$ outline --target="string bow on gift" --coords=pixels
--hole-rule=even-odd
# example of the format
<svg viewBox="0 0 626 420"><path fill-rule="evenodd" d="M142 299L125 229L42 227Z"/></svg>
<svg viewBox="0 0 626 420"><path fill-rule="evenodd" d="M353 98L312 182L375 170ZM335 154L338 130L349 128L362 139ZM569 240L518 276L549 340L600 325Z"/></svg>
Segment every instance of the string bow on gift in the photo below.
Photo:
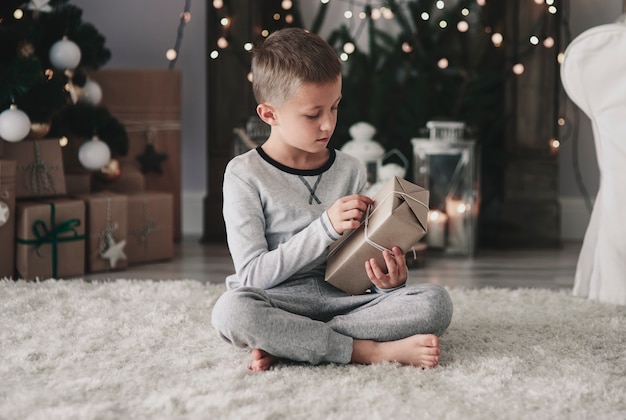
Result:
<svg viewBox="0 0 626 420"><path fill-rule="evenodd" d="M49 203L50 207L50 227L47 226L45 222L39 219L35 220L32 226L32 232L36 239L16 239L17 243L28 245L34 245L38 256L42 257L39 251L42 245L47 244L52 244L52 277L57 278L58 258L58 243L82 240L86 237L77 233L76 228L81 224L80 219L75 218L69 219L57 225L56 222L56 208L54 203ZM62 236L68 233L74 233L70 236Z"/></svg>

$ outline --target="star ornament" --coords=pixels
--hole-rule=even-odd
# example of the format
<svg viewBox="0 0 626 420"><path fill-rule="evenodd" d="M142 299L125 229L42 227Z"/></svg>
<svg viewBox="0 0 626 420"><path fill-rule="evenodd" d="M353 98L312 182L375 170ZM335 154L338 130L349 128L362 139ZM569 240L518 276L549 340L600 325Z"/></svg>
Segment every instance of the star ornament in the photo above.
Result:
<svg viewBox="0 0 626 420"><path fill-rule="evenodd" d="M163 171L161 165L168 157L166 154L158 153L152 144L147 144L142 154L135 157L140 162L141 166L141 172L145 174L149 172L154 172L162 175Z"/></svg>
<svg viewBox="0 0 626 420"><path fill-rule="evenodd" d="M127 258L123 250L126 244L126 240L122 240L116 243L112 235L110 233L107 237L107 249L99 254L104 259L109 260L109 264L111 268L115 268L119 260Z"/></svg>
<svg viewBox="0 0 626 420"><path fill-rule="evenodd" d="M0 227L4 226L9 220L10 216L10 211L9 207L5 202L1 201L0 202Z"/></svg>
<svg viewBox="0 0 626 420"><path fill-rule="evenodd" d="M30 10L41 12L49 13L53 10L52 6L49 5L50 1L51 0L32 0L28 3L27 8Z"/></svg>

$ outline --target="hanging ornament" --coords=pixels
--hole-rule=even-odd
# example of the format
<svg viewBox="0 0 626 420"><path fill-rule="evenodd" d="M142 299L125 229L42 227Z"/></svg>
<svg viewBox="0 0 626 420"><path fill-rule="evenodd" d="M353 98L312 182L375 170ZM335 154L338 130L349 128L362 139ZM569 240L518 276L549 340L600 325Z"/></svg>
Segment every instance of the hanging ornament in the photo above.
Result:
<svg viewBox="0 0 626 420"><path fill-rule="evenodd" d="M80 162L87 170L99 170L107 164L111 157L110 149L106 143L98 139L95 135L92 140L87 141L80 146L78 156Z"/></svg>
<svg viewBox="0 0 626 420"><path fill-rule="evenodd" d="M140 162L141 166L141 172L145 174L149 172L154 172L159 174L163 173L161 166L162 162L166 160L168 156L165 154L158 153L152 143L148 143L145 148L142 154L135 157Z"/></svg>
<svg viewBox="0 0 626 420"><path fill-rule="evenodd" d="M41 139L45 137L49 132L51 128L51 124L49 123L31 123L30 131L28 137L32 139Z"/></svg>
<svg viewBox="0 0 626 420"><path fill-rule="evenodd" d="M53 44L49 52L49 57L50 61L54 67L61 70L72 69L76 68L80 62L81 58L81 52L79 47L74 42L69 40L66 36L62 39Z"/></svg>
<svg viewBox="0 0 626 420"><path fill-rule="evenodd" d="M27 114L17 108L16 104L11 104L10 108L0 113L0 137L9 142L18 142L25 138L29 134L31 126L31 122Z"/></svg>
<svg viewBox="0 0 626 420"><path fill-rule="evenodd" d="M48 13L52 11L54 9L49 5L50 1L51 0L31 0L26 7L28 8L26 9L32 10L38 12L43 12Z"/></svg>
<svg viewBox="0 0 626 420"><path fill-rule="evenodd" d="M102 98L102 90L99 84L92 80L88 80L83 87L78 97L79 101L87 103L93 105L97 105L101 102Z"/></svg>
<svg viewBox="0 0 626 420"><path fill-rule="evenodd" d="M0 201L0 228L4 226L9 220L10 216L10 209L8 205L8 204L1 200Z"/></svg>
<svg viewBox="0 0 626 420"><path fill-rule="evenodd" d="M111 268L115 268L117 263L121 259L125 259L127 258L123 250L123 249L126 244L126 240L122 240L116 243L111 233L108 233L106 236L107 245L106 243L106 249L99 254L104 259L109 260L109 264Z"/></svg>
<svg viewBox="0 0 626 420"><path fill-rule="evenodd" d="M121 166L119 160L114 158L109 160L107 164L101 168L97 174L100 179L111 182L117 179L121 176L122 171L121 170Z"/></svg>

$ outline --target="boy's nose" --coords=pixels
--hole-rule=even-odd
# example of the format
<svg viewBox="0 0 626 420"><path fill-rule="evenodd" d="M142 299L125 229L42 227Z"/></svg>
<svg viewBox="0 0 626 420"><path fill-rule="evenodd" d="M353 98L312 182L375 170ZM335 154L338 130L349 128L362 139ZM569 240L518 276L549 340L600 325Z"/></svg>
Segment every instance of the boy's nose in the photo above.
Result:
<svg viewBox="0 0 626 420"><path fill-rule="evenodd" d="M325 113L322 119L320 129L323 131L329 131L333 130L335 122L334 114L330 113Z"/></svg>

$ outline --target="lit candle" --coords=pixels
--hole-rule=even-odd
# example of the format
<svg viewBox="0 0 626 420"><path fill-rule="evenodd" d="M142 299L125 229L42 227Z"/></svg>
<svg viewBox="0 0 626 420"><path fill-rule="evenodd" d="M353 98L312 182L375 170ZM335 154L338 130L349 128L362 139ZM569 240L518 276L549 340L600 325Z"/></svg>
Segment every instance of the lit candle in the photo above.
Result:
<svg viewBox="0 0 626 420"><path fill-rule="evenodd" d="M433 210L429 211L428 218L428 231L426 237L427 244L431 247L436 248L445 248L445 240L446 228L448 217L446 214L438 210Z"/></svg>
<svg viewBox="0 0 626 420"><path fill-rule="evenodd" d="M471 207L463 201L451 198L446 198L445 203L445 210L448 215L448 244L450 248L464 250L467 242L465 229L466 223L466 218Z"/></svg>

